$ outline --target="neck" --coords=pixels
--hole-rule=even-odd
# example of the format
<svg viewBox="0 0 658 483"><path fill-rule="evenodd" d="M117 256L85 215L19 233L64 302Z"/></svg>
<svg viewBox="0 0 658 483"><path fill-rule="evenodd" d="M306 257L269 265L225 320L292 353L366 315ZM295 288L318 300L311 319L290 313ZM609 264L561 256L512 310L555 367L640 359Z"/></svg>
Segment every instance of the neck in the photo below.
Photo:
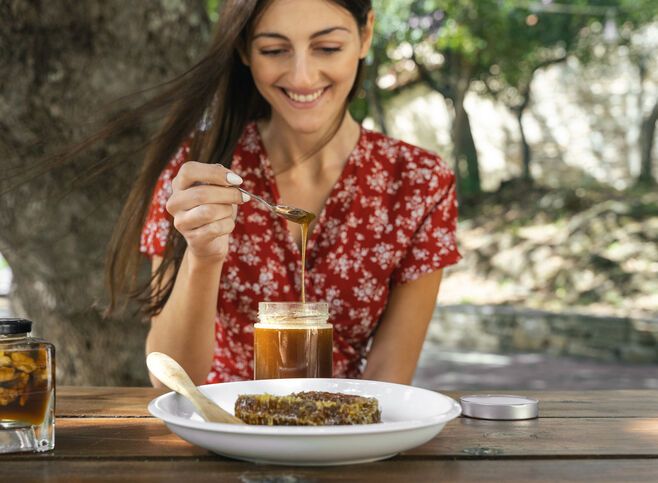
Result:
<svg viewBox="0 0 658 483"><path fill-rule="evenodd" d="M300 133L291 129L285 122L275 116L269 120L259 123L259 129L275 173L291 170L301 165L314 166L320 169L326 165L335 163L339 160L343 161L357 142L360 130L357 123L347 111L345 116L335 134L322 148L318 148L328 134L326 131L310 133Z"/></svg>

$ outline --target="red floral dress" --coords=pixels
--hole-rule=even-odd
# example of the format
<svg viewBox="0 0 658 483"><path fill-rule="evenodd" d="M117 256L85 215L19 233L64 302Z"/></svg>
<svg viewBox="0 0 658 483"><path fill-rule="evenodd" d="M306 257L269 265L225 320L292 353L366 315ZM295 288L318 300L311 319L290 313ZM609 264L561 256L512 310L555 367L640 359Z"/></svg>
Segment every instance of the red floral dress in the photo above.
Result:
<svg viewBox="0 0 658 483"><path fill-rule="evenodd" d="M306 287L307 301L325 301L329 303L330 320L334 328L334 376L355 378L361 375L367 353L368 343L386 306L391 288L456 262L460 259L455 237L457 214L454 174L437 155L411 145L362 128L360 137L328 199L309 238L307 248ZM216 345L214 357L207 379L207 383L253 379L253 324L257 321L258 301L300 301L301 254L283 219L272 214L257 202L249 202L240 206L221 277L215 326ZM246 128L235 151L231 169L244 179L244 189L279 203L279 194L271 166L255 123L251 123ZM159 177L142 233L140 251L149 256L162 255L172 221L164 206L172 191L171 182L188 156L188 147L182 146Z"/></svg>

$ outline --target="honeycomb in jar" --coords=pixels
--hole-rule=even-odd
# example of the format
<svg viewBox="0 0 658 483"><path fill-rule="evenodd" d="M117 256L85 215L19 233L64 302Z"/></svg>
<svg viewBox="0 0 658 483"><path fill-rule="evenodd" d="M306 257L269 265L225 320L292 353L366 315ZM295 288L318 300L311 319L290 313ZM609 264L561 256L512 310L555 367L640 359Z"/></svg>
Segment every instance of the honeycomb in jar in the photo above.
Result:
<svg viewBox="0 0 658 483"><path fill-rule="evenodd" d="M7 421L16 420L39 424L43 419L50 395L50 377L48 371L48 367L46 350L39 348L39 349L0 351L0 420Z"/></svg>

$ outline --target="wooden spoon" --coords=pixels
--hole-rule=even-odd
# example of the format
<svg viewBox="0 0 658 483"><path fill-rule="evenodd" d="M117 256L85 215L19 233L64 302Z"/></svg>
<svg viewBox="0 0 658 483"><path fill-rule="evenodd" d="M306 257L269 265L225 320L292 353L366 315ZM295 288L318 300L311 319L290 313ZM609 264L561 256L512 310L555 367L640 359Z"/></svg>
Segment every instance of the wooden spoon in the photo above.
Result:
<svg viewBox="0 0 658 483"><path fill-rule="evenodd" d="M149 371L167 387L187 398L194 406L197 411L206 421L211 422L234 424L245 424L243 421L227 412L202 393L192 381L189 376L181 366L173 359L168 355L158 352L153 352L148 354L146 361Z"/></svg>

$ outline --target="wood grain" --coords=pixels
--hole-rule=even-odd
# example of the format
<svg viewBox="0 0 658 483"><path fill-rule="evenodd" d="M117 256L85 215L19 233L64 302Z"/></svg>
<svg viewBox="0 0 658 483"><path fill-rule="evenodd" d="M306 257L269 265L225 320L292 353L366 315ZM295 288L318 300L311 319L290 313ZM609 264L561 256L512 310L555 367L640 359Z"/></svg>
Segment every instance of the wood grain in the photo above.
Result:
<svg viewBox="0 0 658 483"><path fill-rule="evenodd" d="M489 421L460 418L448 424L438 436L426 444L413 450L408 454L429 456L436 455L462 457L576 457L594 457L644 456L654 458L658 458L658 418L542 418L524 421Z"/></svg>
<svg viewBox="0 0 658 483"><path fill-rule="evenodd" d="M540 402L540 418L599 418L615 417L620 418L658 418L658 390L615 390L613 391L587 391L583 392L571 391L546 392L538 391L514 391L511 393L537 398ZM114 387L80 387L64 386L57 389L57 417L148 417L147 405L154 398L169 391L165 389ZM446 391L445 394L458 400L460 396L467 394L485 394L481 391L469 392ZM499 391L499 393L508 393L511 391Z"/></svg>
<svg viewBox="0 0 658 483"><path fill-rule="evenodd" d="M150 417L147 408L148 403L156 397L170 391L166 389L156 389L148 387L84 387L62 386L57 388L56 407L56 417Z"/></svg>
<svg viewBox="0 0 658 483"><path fill-rule="evenodd" d="M46 480L54 482L123 480L131 482L154 481L180 481L187 475L189 481L200 482L238 481L242 483L271 482L299 483L320 481L339 482L387 481L404 483L437 481L486 482L507 482L512 483L533 481L538 482L643 482L654 481L658 471L658 460L565 460L516 461L512 464L507 461L408 461L394 459L386 461L368 464L339 467L314 467L310 468L269 466L258 466L247 463L221 460L209 461L128 460L94 461L79 460L18 462L12 461L2 463L2 477L12 481Z"/></svg>
<svg viewBox="0 0 658 483"><path fill-rule="evenodd" d="M567 419L554 418L515 422L474 421L464 418L449 423L438 436L426 444L404 453L401 457L456 458L565 458L640 457L658 458L658 419L621 418ZM163 423L155 419L145 418L65 418L57 421L57 439L55 452L35 456L39 458L74 458L83 456L89 458L214 457L210 452L185 442L169 431ZM26 455L18 455L14 458L30 458Z"/></svg>

